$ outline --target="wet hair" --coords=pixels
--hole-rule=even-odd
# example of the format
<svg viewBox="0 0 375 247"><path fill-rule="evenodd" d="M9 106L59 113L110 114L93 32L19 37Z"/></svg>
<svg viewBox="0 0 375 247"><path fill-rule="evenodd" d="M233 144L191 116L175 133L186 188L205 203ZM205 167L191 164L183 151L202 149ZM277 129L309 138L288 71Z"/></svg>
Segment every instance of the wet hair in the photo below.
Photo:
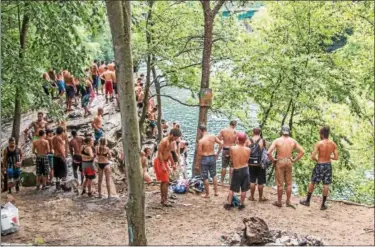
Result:
<svg viewBox="0 0 375 247"><path fill-rule="evenodd" d="M53 130L51 129L47 129L46 131L46 135L47 134L53 133Z"/></svg>
<svg viewBox="0 0 375 247"><path fill-rule="evenodd" d="M198 129L199 127L199 131L200 130L203 132L207 131L207 127L205 125L201 124L202 125L199 125Z"/></svg>
<svg viewBox="0 0 375 247"><path fill-rule="evenodd" d="M141 80L143 79L139 77L137 80Z"/></svg>
<svg viewBox="0 0 375 247"><path fill-rule="evenodd" d="M261 129L257 127L255 128L253 128L253 134L256 135L260 135L261 131Z"/></svg>
<svg viewBox="0 0 375 247"><path fill-rule="evenodd" d="M10 143L14 142L15 143L16 142L14 137L10 137L12 138L9 138L8 142Z"/></svg>
<svg viewBox="0 0 375 247"><path fill-rule="evenodd" d="M99 62L95 59L94 62L95 63Z"/></svg>
<svg viewBox="0 0 375 247"><path fill-rule="evenodd" d="M230 125L234 127L237 126L237 121L236 120L232 120L231 122L230 120Z"/></svg>
<svg viewBox="0 0 375 247"><path fill-rule="evenodd" d="M106 70L109 68L106 66L103 68Z"/></svg>
<svg viewBox="0 0 375 247"><path fill-rule="evenodd" d="M42 112L38 112L37 114L38 116L41 115L43 116L45 114Z"/></svg>
<svg viewBox="0 0 375 247"><path fill-rule="evenodd" d="M157 111L157 107L153 107L153 110L156 111Z"/></svg>
<svg viewBox="0 0 375 247"><path fill-rule="evenodd" d="M105 61L101 61L101 64L105 64Z"/></svg>
<svg viewBox="0 0 375 247"><path fill-rule="evenodd" d="M182 134L180 130L176 128L173 129L172 128L169 134L174 136L175 137L180 137Z"/></svg>
<svg viewBox="0 0 375 247"><path fill-rule="evenodd" d="M71 133L73 137L76 137L77 135L77 131L76 130L72 130Z"/></svg>
<svg viewBox="0 0 375 247"><path fill-rule="evenodd" d="M59 135L63 133L64 131L64 129L60 126L58 126L56 130L56 134Z"/></svg>
<svg viewBox="0 0 375 247"><path fill-rule="evenodd" d="M45 131L43 130L39 130L39 133L38 133L40 137L45 135Z"/></svg>
<svg viewBox="0 0 375 247"><path fill-rule="evenodd" d="M320 130L320 132L319 132L321 136L325 137L323 138L328 138L329 136L330 130L329 126L323 126Z"/></svg>
<svg viewBox="0 0 375 247"><path fill-rule="evenodd" d="M101 107L98 108L98 113L99 111L104 112L103 108Z"/></svg>
<svg viewBox="0 0 375 247"><path fill-rule="evenodd" d="M143 150L143 152L145 152L146 154L147 150L151 150L151 148L147 147L146 146Z"/></svg>
<svg viewBox="0 0 375 247"><path fill-rule="evenodd" d="M89 144L92 140L91 136L86 136L85 140L84 138L84 143L87 144Z"/></svg>
<svg viewBox="0 0 375 247"><path fill-rule="evenodd" d="M161 119L161 123L164 124L166 121L163 119Z"/></svg>

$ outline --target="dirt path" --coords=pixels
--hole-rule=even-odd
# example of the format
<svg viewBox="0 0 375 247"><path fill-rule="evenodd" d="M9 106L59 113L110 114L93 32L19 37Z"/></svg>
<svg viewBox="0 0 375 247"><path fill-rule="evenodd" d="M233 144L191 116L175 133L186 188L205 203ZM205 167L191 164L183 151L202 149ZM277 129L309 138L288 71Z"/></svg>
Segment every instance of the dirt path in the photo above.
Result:
<svg viewBox="0 0 375 247"><path fill-rule="evenodd" d="M222 245L221 236L230 234L242 228L242 221L243 217L257 216L263 218L271 229L290 231L300 234L313 235L320 237L331 245L374 245L374 233L366 233L365 228L374 229L374 209L357 206L351 206L340 203L330 203L330 208L326 211L319 211L320 198L312 198L312 207L306 208L298 205L296 210L289 208L275 208L270 202L262 203L246 201L246 210L240 211L234 209L228 212L222 207L227 193L227 188L221 188L219 196L205 199L193 194L177 195L178 198L173 208L162 208L159 204L158 186L146 188L146 213L147 235L149 245ZM42 194L26 187L18 194L14 194L20 213L21 230L17 233L2 237L2 243L33 243L37 237L42 238L47 245L127 245L127 227L124 206L126 197L120 197L120 201L110 201L76 196L71 193L59 194ZM272 199L276 197L275 192L267 188L266 196ZM292 202L297 203L300 198L294 197Z"/></svg>

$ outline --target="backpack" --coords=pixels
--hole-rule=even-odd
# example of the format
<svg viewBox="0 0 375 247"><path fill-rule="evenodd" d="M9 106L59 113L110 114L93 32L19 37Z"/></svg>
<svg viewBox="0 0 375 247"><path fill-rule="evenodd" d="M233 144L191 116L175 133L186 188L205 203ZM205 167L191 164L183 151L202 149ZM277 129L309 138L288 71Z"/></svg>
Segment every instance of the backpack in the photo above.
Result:
<svg viewBox="0 0 375 247"><path fill-rule="evenodd" d="M261 163L262 169L263 169L267 170L268 166L269 168L272 163L269 158L267 154L267 150L264 146L261 159Z"/></svg>
<svg viewBox="0 0 375 247"><path fill-rule="evenodd" d="M261 164L262 156L262 151L264 150L261 150L259 144L260 140L264 140L262 138L258 139L254 144L254 142L252 138L250 138L251 145L250 143L249 147L251 150L250 158L249 159L248 163L251 164L255 164L259 165Z"/></svg>

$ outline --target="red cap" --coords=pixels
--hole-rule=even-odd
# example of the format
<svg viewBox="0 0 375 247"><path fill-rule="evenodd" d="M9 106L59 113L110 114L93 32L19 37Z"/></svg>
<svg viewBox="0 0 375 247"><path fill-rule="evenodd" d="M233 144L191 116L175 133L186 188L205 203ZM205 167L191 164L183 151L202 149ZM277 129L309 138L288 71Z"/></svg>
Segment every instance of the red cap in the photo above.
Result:
<svg viewBox="0 0 375 247"><path fill-rule="evenodd" d="M237 134L238 142L243 143L247 140L247 135L245 133L241 132L240 132Z"/></svg>

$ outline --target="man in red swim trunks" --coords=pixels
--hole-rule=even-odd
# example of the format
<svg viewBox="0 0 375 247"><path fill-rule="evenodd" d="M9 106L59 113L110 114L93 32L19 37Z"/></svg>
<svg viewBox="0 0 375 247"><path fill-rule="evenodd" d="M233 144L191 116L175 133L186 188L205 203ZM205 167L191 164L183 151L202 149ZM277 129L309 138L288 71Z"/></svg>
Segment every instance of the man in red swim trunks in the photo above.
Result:
<svg viewBox="0 0 375 247"><path fill-rule="evenodd" d="M157 158L154 159L154 170L158 181L161 181L161 204L165 206L172 206L168 202L167 198L168 194L169 172L170 168L169 168L168 160L171 162L174 170L177 168L171 154L172 142L176 141L181 135L181 130L177 129L172 129L167 137L163 138L159 145L158 151Z"/></svg>
<svg viewBox="0 0 375 247"><path fill-rule="evenodd" d="M100 76L101 79L105 80L105 91L106 103L108 103L108 93L109 95L112 103L113 99L113 82L117 81L116 80L115 73L112 71L108 70L108 69L107 65L104 69L105 70Z"/></svg>

